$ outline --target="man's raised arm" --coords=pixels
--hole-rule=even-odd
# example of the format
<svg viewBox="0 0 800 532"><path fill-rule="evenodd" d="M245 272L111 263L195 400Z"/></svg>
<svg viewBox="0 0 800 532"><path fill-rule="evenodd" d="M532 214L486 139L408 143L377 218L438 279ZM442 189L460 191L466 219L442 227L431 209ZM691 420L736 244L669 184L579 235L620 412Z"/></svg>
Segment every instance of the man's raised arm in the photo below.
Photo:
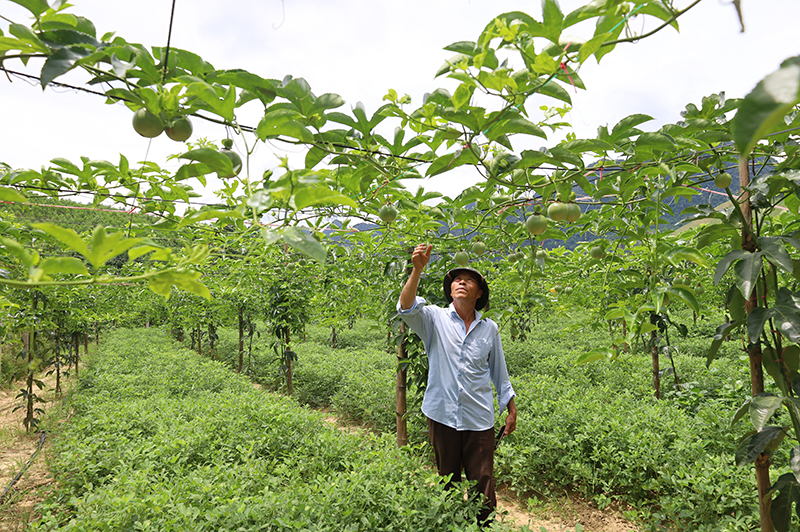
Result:
<svg viewBox="0 0 800 532"><path fill-rule="evenodd" d="M400 306L402 310L408 310L414 305L416 298L418 286L421 274L431 257L432 245L424 244L417 245L412 254L412 261L413 269L408 279L401 292L400 299Z"/></svg>

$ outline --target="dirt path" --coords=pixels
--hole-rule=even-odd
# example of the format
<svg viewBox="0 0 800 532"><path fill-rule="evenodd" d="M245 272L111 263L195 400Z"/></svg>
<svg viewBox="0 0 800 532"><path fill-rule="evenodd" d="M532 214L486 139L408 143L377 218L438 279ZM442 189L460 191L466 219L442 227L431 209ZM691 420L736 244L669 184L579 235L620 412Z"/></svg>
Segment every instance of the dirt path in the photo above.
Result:
<svg viewBox="0 0 800 532"><path fill-rule="evenodd" d="M13 411L22 401L16 397L23 384L18 382L16 387L9 390L0 390L0 497L6 492L5 497L0 503L0 532L24 530L25 524L35 518L34 506L44 498L44 490L53 483L53 479L46 467L44 455L51 443L46 434L41 451L37 452L41 438L41 433L26 433L23 423L24 410ZM44 379L46 387L36 392L48 402L38 405L46 411L59 405L53 394L54 380L48 377ZM12 481L33 457L33 461L12 488L6 491Z"/></svg>

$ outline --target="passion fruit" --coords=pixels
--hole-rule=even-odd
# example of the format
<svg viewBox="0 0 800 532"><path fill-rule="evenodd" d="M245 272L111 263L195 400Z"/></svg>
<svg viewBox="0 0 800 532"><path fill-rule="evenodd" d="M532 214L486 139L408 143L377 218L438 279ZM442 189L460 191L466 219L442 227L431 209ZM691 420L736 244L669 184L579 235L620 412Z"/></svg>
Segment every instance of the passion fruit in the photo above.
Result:
<svg viewBox="0 0 800 532"><path fill-rule="evenodd" d="M193 130L192 124L188 117L182 116L172 121L168 126L165 131L168 137L173 140L179 142L183 142L187 140L191 137Z"/></svg>
<svg viewBox="0 0 800 532"><path fill-rule="evenodd" d="M549 205L547 212L548 217L555 221L565 221L567 213L567 208L566 204L559 202L554 202Z"/></svg>
<svg viewBox="0 0 800 532"><path fill-rule="evenodd" d="M548 223L546 217L536 214L535 214L528 217L526 221L526 228L530 234L535 235L539 235L543 233L547 228Z"/></svg>
<svg viewBox="0 0 800 532"><path fill-rule="evenodd" d="M160 135L164 130L164 126L158 116L150 112L146 108L142 107L134 113L132 123L133 123L133 127L137 133L146 138L154 138Z"/></svg>
<svg viewBox="0 0 800 532"><path fill-rule="evenodd" d="M222 178L232 178L237 176L240 172L242 168L242 159L237 153L231 150L233 143L232 139L225 139L222 141L223 147L219 152L229 158L232 164L233 170L231 174L224 175L217 173Z"/></svg>
<svg viewBox="0 0 800 532"><path fill-rule="evenodd" d="M454 261L460 266L465 266L469 261L469 257L467 253L463 251L458 251L454 256Z"/></svg>
<svg viewBox="0 0 800 532"><path fill-rule="evenodd" d="M394 221L397 217L398 213L396 209L393 205L389 204L384 204L379 210L379 216L383 222L388 224Z"/></svg>
<svg viewBox="0 0 800 532"><path fill-rule="evenodd" d="M603 247L598 245L599 246L595 246L590 249L590 256L594 259L599 260L605 257L606 253Z"/></svg>
<svg viewBox="0 0 800 532"><path fill-rule="evenodd" d="M715 186L721 189L727 189L732 183L732 176L726 172L722 172L715 176L714 180Z"/></svg>
<svg viewBox="0 0 800 532"><path fill-rule="evenodd" d="M566 203L565 206L565 210L564 221L571 223L577 221L580 217L582 213L580 206L576 203Z"/></svg>
<svg viewBox="0 0 800 532"><path fill-rule="evenodd" d="M486 250L486 244L480 241L477 241L473 243L471 248L473 253L476 255L482 255Z"/></svg>

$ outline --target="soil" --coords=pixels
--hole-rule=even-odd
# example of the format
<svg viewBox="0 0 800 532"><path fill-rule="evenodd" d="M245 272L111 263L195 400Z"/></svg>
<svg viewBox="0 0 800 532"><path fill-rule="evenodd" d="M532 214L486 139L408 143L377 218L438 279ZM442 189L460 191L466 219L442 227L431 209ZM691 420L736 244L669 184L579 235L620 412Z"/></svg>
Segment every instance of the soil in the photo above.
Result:
<svg viewBox="0 0 800 532"><path fill-rule="evenodd" d="M13 411L21 402L17 395L25 383L21 382L11 389L0 391L0 498L5 492L5 496L0 503L0 532L24 530L25 524L36 518L34 507L43 500L48 486L54 483L53 478L46 466L44 457L51 443L46 435L41 451L36 453L41 437L41 433L27 433L23 424L24 410ZM47 377L42 379L45 384L44 390L37 390L37 394L45 399L46 403L36 405L46 411L59 403L53 391L55 384L54 378ZM16 483L8 489L13 480L33 457L33 461Z"/></svg>

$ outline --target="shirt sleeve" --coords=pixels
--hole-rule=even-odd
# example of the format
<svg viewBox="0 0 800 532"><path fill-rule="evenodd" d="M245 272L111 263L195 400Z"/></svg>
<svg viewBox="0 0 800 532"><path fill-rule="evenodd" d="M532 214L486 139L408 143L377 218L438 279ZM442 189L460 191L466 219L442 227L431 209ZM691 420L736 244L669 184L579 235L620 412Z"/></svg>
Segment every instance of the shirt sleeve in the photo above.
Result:
<svg viewBox="0 0 800 532"><path fill-rule="evenodd" d="M512 398L516 396L510 381L499 331L496 325L494 327L495 331L492 348L489 360L491 378L496 390L500 414L504 411Z"/></svg>
<svg viewBox="0 0 800 532"><path fill-rule="evenodd" d="M425 334L426 330L426 326L425 313L422 311L427 303L425 299L419 296L415 296L415 301L411 308L403 310L401 307L400 301L398 300L396 307L398 313L401 318L418 336L424 340L427 338Z"/></svg>

